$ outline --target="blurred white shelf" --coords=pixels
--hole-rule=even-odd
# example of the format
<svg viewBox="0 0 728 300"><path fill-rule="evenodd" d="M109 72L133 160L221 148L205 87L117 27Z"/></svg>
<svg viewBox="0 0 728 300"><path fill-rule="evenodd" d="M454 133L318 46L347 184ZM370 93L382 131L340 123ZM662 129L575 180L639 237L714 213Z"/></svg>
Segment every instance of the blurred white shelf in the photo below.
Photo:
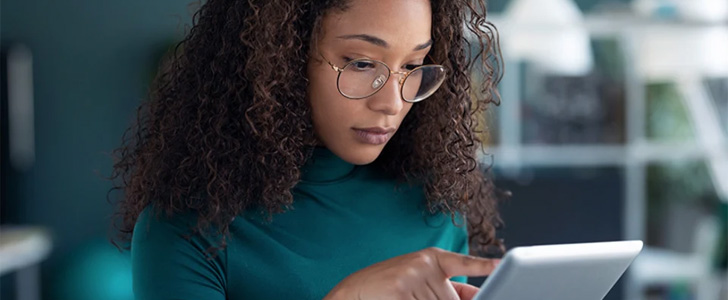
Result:
<svg viewBox="0 0 728 300"><path fill-rule="evenodd" d="M684 29L690 29L720 26L726 26L726 24L716 23L665 19L665 20L646 18L627 13L609 13L605 14L586 14L584 17L584 25L592 36L611 36L624 33L626 31L632 31L640 29L663 29L667 30ZM550 29L542 26L535 28L531 28L525 27L520 24L512 24L507 20L503 14L489 14L486 19L500 29L508 31L512 28L525 29L532 29L537 31Z"/></svg>
<svg viewBox="0 0 728 300"><path fill-rule="evenodd" d="M710 158L717 152L707 150L694 142L651 142L649 143L636 143L628 146L616 145L541 145L503 146L486 148L487 154L494 156L494 167L499 168L524 167L549 167L562 166L571 167L622 166L630 164L643 164L661 162L681 161ZM728 142L719 147L728 152ZM491 158L481 157L484 161Z"/></svg>
<svg viewBox="0 0 728 300"><path fill-rule="evenodd" d="M687 254L664 249L645 247L630 267L633 275L636 279L645 282L640 282L641 285L646 286L671 282L690 282L701 279L701 277L709 271L702 258Z"/></svg>
<svg viewBox="0 0 728 300"><path fill-rule="evenodd" d="M505 50L503 54L507 59L510 54L508 50L509 38L525 32L536 33L562 32L566 30L578 28L587 32L591 38L617 38L630 44L627 53L637 58L633 62L632 70L644 79L660 81L670 80L678 76L692 75L725 76L728 72L728 38L728 23L651 19L623 13L619 14L589 14L584 16L583 23L572 26L556 23L550 26L544 23L521 24L515 23L502 15L491 15L487 18L499 30ZM562 45L560 51L567 49Z"/></svg>
<svg viewBox="0 0 728 300"><path fill-rule="evenodd" d="M677 20L666 20L652 19L626 14L607 14L603 15L593 14L587 14L584 20L588 31L594 36L608 36L622 33L625 31L630 31L642 29L654 29L667 31L671 31L687 29L696 29L711 28L717 26L725 26L725 24L704 22Z"/></svg>
<svg viewBox="0 0 728 300"><path fill-rule="evenodd" d="M718 217L705 217L697 221L694 231L692 246L689 252L679 252L674 250L646 247L634 261L630 267L631 280L638 290L643 290L651 286L668 286L672 284L689 284L694 290L694 300L711 300L720 299L721 273L713 267L713 258L717 256L719 249L720 224Z"/></svg>
<svg viewBox="0 0 728 300"><path fill-rule="evenodd" d="M13 226L2 226L0 229L0 275L19 270L39 264L42 261L49 255L52 247L52 243L49 234L43 228L35 227Z"/></svg>

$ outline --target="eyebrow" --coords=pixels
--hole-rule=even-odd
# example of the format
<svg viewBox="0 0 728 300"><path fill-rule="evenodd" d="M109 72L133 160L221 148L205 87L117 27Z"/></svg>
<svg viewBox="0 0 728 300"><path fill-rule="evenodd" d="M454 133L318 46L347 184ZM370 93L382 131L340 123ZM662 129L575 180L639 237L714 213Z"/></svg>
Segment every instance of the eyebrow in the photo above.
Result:
<svg viewBox="0 0 728 300"><path fill-rule="evenodd" d="M384 48L389 48L389 44L382 39L371 35L365 34L356 34L352 35L348 35L338 36L338 38L343 39L359 39ZM425 43L416 46L412 51L417 51L425 49L429 47L433 44L433 40L431 39Z"/></svg>

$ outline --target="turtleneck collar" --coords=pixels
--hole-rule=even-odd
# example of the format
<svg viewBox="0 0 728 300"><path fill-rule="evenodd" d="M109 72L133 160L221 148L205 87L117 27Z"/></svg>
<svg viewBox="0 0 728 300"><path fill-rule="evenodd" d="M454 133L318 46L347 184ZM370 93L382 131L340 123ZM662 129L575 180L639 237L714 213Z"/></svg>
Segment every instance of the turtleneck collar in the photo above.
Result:
<svg viewBox="0 0 728 300"><path fill-rule="evenodd" d="M306 182L315 182L322 183L336 181L344 178L353 172L357 165L355 165L345 161L325 147L315 146L313 152L312 157L305 163L301 170L301 179Z"/></svg>

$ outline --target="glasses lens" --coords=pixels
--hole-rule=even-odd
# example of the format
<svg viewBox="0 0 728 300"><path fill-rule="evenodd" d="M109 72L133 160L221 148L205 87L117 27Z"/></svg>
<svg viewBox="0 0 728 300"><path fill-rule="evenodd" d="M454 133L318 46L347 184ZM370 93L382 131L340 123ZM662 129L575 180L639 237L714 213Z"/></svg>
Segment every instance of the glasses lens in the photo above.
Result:
<svg viewBox="0 0 728 300"><path fill-rule="evenodd" d="M429 66L423 66L415 70L405 79L402 90L402 96L406 102L416 102L421 101L432 95L441 85L445 78L446 73L444 67L437 65L433 65Z"/></svg>
<svg viewBox="0 0 728 300"><path fill-rule="evenodd" d="M390 74L389 69L383 64L379 62L370 60L354 60L346 65L339 76L338 83L339 90L344 96L355 99L368 97L380 90L384 86L388 79Z"/></svg>

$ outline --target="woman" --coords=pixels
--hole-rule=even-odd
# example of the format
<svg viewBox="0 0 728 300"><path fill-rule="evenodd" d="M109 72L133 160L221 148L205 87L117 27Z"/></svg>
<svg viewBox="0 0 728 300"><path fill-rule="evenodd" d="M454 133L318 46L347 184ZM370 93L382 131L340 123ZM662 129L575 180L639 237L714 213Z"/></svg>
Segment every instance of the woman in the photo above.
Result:
<svg viewBox="0 0 728 300"><path fill-rule="evenodd" d="M150 102L140 108L138 125L130 130L115 167L115 176L123 179L119 187L125 194L118 211L121 240L131 247L136 299L470 299L478 289L463 283L464 276L487 276L497 261L463 255L470 249L478 254L502 247L494 235L498 220L492 186L477 162L478 122L487 103L493 100L497 77L491 64L497 45L484 18L484 2L474 7L469 0L232 1L208 0L196 14L193 26L155 82ZM485 70L481 91L471 91L471 68ZM481 55L467 60L469 41Z"/></svg>

